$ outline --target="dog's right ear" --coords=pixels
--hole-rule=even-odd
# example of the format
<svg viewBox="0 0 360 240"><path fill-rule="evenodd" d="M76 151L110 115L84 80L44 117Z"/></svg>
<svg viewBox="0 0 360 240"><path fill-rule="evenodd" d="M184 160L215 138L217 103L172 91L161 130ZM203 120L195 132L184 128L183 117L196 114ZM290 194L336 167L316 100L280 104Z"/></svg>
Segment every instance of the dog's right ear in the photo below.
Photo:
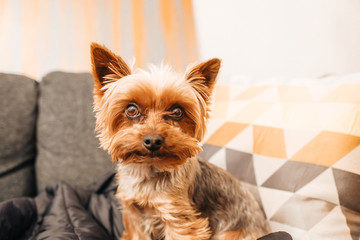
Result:
<svg viewBox="0 0 360 240"><path fill-rule="evenodd" d="M102 96L104 92L103 93L102 87L109 83L117 81L123 77L131 74L130 68L121 57L116 55L104 46L96 43L91 43L91 52L92 72L94 80L94 92L98 95Z"/></svg>

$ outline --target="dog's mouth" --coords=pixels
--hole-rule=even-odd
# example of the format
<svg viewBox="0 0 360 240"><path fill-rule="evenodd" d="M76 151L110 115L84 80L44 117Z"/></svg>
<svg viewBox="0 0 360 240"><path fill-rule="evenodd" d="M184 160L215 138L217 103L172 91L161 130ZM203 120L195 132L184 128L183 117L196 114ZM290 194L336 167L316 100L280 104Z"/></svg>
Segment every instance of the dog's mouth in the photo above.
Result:
<svg viewBox="0 0 360 240"><path fill-rule="evenodd" d="M160 171L171 171L174 169L178 169L192 156L190 155L185 156L181 156L171 153L164 151L147 152L139 151L133 151L128 153L123 156L121 163L125 165L130 164L141 164L146 165L150 167L154 167Z"/></svg>
<svg viewBox="0 0 360 240"><path fill-rule="evenodd" d="M131 151L133 152L126 153L123 159L123 161L127 161L131 160L134 162L144 163L144 160L155 161L168 160L166 159L176 160L180 160L180 157L174 154L166 152L160 151L154 151L156 152L148 151Z"/></svg>

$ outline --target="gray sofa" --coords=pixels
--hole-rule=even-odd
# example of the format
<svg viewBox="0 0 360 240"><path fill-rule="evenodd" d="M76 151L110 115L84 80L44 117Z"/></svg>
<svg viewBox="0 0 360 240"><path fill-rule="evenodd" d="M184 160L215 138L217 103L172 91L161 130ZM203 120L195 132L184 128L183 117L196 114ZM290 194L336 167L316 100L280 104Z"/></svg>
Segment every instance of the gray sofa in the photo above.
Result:
<svg viewBox="0 0 360 240"><path fill-rule="evenodd" d="M85 73L74 73L54 72L45 76L40 82L23 76L11 74L0 74L0 202L12 198L24 196L34 196L47 186L62 181L82 187L87 187L94 183L105 174L113 170L111 159L107 153L100 148L94 130L95 120L92 108L92 75Z"/></svg>

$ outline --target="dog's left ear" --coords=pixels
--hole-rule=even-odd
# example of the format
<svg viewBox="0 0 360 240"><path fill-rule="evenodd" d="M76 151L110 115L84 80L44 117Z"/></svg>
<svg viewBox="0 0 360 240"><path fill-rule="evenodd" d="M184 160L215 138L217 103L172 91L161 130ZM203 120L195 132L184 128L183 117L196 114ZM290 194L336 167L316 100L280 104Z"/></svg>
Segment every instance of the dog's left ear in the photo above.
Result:
<svg viewBox="0 0 360 240"><path fill-rule="evenodd" d="M98 95L102 96L103 94L102 87L109 83L119 80L123 77L131 74L130 68L121 57L116 55L104 46L96 43L91 43L91 52L92 70L94 81L94 92Z"/></svg>
<svg viewBox="0 0 360 240"><path fill-rule="evenodd" d="M199 64L189 70L186 75L186 79L199 94L201 95L207 105L209 103L210 97L214 88L214 87L219 70L221 66L221 60L217 58L214 58Z"/></svg>
<svg viewBox="0 0 360 240"><path fill-rule="evenodd" d="M201 113L197 122L196 126L195 137L200 141L202 140L205 133L206 127L205 121L209 118L209 114L210 110L209 108L211 97L216 81L217 76L221 65L221 59L214 58L199 64L191 68L190 69L185 76L186 80L190 83L191 87L195 90L197 99L198 99Z"/></svg>

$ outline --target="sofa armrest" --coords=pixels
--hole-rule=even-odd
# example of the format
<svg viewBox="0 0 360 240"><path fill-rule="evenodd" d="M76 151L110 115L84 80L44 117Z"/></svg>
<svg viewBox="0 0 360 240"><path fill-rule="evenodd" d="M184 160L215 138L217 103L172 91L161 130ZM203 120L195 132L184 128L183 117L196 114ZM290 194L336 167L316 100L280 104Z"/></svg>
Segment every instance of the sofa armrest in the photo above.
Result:
<svg viewBox="0 0 360 240"><path fill-rule="evenodd" d="M9 74L0 74L0 82L1 86L0 91L0 201L21 196L33 196L36 192L36 188L34 170L34 162L36 153L35 136L35 131L37 110L38 82L24 76Z"/></svg>

